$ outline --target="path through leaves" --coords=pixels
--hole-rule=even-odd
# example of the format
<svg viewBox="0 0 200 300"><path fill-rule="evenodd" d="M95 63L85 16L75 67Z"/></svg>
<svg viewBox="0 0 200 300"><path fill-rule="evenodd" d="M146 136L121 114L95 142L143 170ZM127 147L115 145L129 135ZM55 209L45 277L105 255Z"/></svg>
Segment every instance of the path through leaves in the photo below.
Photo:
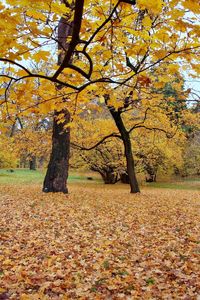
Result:
<svg viewBox="0 0 200 300"><path fill-rule="evenodd" d="M98 186L91 184L90 187L72 185L68 196L60 194L42 194L39 186L0 186L0 299L28 300L71 299L174 299L192 300L200 298L200 263L199 259L200 251L199 225L200 221L200 197L197 191L156 190L144 190L141 195L132 195L124 188L119 187Z"/></svg>

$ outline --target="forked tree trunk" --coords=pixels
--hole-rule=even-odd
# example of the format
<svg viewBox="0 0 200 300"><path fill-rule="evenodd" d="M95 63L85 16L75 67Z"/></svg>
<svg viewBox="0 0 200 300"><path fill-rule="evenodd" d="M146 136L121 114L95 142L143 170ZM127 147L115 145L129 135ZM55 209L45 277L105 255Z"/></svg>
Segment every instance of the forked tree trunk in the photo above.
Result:
<svg viewBox="0 0 200 300"><path fill-rule="evenodd" d="M69 164L70 142L70 132L69 128L64 128L64 125L68 124L70 120L70 115L67 110L60 112L55 112L54 117L53 125L52 146L52 150L44 182L43 189L44 192L59 192L68 193L67 185L68 170ZM65 113L65 123L58 123L56 117L61 113Z"/></svg>
<svg viewBox="0 0 200 300"><path fill-rule="evenodd" d="M119 111L115 111L115 109L113 108L109 108L109 110L112 116L121 135L122 140L124 145L126 161L127 169L127 173L128 173L131 191L129 192L133 193L137 193L140 192L139 186L137 180L135 172L135 167L134 160L132 152L132 148L131 144L130 135L128 131L127 131L125 127Z"/></svg>
<svg viewBox="0 0 200 300"><path fill-rule="evenodd" d="M66 126L70 121L70 114L67 108L59 112L55 111L54 114L53 126L52 145L52 150L46 174L43 185L43 192L57 192L68 193L67 183L69 164L70 142L70 131L69 126L66 130ZM58 65L61 65L64 57L67 51L69 45L67 40L68 36L72 36L73 26L73 22L69 21L65 18L61 17L58 27L58 47L61 51L58 57ZM57 116L62 113L65 117L65 121L60 123L57 122ZM57 89L62 89L62 86L58 86ZM62 100L65 101L65 99Z"/></svg>

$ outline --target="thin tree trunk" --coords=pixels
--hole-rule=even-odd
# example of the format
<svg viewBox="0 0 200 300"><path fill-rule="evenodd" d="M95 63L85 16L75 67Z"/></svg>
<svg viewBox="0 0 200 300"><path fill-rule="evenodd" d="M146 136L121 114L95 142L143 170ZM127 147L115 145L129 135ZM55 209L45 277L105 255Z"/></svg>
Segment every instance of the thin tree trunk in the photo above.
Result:
<svg viewBox="0 0 200 300"><path fill-rule="evenodd" d="M125 153L127 165L127 171L129 176L131 191L131 193L136 193L140 192L139 186L137 180L135 172L135 167L134 160L132 152L132 148L129 134L126 130L126 133L122 139L124 144L125 149Z"/></svg>
<svg viewBox="0 0 200 300"><path fill-rule="evenodd" d="M30 161L29 162L29 169L32 170L36 170L36 156L32 156Z"/></svg>
<svg viewBox="0 0 200 300"><path fill-rule="evenodd" d="M131 191L129 192L133 193L137 193L140 192L139 186L137 180L135 172L135 167L134 160L132 152L132 148L131 144L130 135L128 131L127 131L125 127L119 111L115 111L115 109L113 108L109 108L109 110L112 116L121 135L122 140L124 145L127 168L127 172L129 177Z"/></svg>

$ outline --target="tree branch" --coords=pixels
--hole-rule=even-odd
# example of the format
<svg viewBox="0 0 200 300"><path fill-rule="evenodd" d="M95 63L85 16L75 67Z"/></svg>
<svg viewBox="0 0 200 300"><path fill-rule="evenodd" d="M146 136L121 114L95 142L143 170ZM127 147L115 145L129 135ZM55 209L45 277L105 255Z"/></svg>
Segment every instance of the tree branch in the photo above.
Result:
<svg viewBox="0 0 200 300"><path fill-rule="evenodd" d="M11 79L15 82L17 82L24 79L33 77L38 78L40 78L45 79L50 81L64 86L67 87L71 88L75 90L79 90L79 88L70 84L69 84L57 79L58 78L51 77L44 75L40 74L36 74L32 73L32 72L22 65L12 60L8 59L0 58L0 61L2 61L10 63L17 66L22 69L27 73L27 75L17 78L11 77L13 76L5 75L0 75L2 77L6 77ZM76 68L75 66L74 68Z"/></svg>
<svg viewBox="0 0 200 300"><path fill-rule="evenodd" d="M150 109L149 107L148 107L145 112L145 114L143 120L140 122L131 127L129 131L127 132L129 133L133 132L131 131L133 130L145 122L147 118L147 114Z"/></svg>
<svg viewBox="0 0 200 300"><path fill-rule="evenodd" d="M70 62L71 58L76 47L80 40L79 39L79 35L81 27L82 17L83 14L84 0L76 0L75 5L74 19L73 23L74 23L73 27L72 38L70 43L66 54L60 66L57 70L53 76L54 81L55 80Z"/></svg>
<svg viewBox="0 0 200 300"><path fill-rule="evenodd" d="M84 49L83 47L83 51L86 51L86 49L88 46L99 32L111 19L117 8L120 2L120 0L119 0L115 6L114 7L109 16L95 31L90 38L85 44Z"/></svg>
<svg viewBox="0 0 200 300"><path fill-rule="evenodd" d="M124 80L119 83L118 82L119 86L117 88L122 85L123 85L130 80L135 76L149 69L150 69L156 65L163 61L167 58L174 54L178 54L183 52L190 51L200 48L200 46L195 46L197 47L183 48L185 49L175 50L170 52L161 58L159 59L155 62L142 69L136 71L138 72L130 76ZM136 69L136 68L137 67L133 68Z"/></svg>
<svg viewBox="0 0 200 300"><path fill-rule="evenodd" d="M103 138L98 142L94 145L88 148L86 147L84 147L72 142L71 145L76 148L81 150L85 150L88 151L94 149L101 144L106 140L113 137L121 139L121 136L117 134L113 133L109 135L108 135Z"/></svg>
<svg viewBox="0 0 200 300"><path fill-rule="evenodd" d="M90 78L93 71L93 62L89 54L84 50L82 51L75 51L76 53L80 53L84 55L86 55L84 56L88 59L89 63L89 70L87 75L89 79Z"/></svg>
<svg viewBox="0 0 200 300"><path fill-rule="evenodd" d="M135 129L138 128L144 128L148 130L150 130L159 131L165 133L167 138L171 139L172 138L175 136L178 129L178 126L175 131L175 132L170 134L170 133L163 129L156 127L148 127L144 125L139 125L135 127Z"/></svg>
<svg viewBox="0 0 200 300"><path fill-rule="evenodd" d="M27 74L31 74L31 73L27 68L20 64L12 60L4 58L0 58L0 61L7 62L15 65L24 70Z"/></svg>
<svg viewBox="0 0 200 300"><path fill-rule="evenodd" d="M75 65L71 64L69 64L65 67L68 68L69 68L77 72L87 79L91 78L90 77L89 74L88 74L83 70Z"/></svg>

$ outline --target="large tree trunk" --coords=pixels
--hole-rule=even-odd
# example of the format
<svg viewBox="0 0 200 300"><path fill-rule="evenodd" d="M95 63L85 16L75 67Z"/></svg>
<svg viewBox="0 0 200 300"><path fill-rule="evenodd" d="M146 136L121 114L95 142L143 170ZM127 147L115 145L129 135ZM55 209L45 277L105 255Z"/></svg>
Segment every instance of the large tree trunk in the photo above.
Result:
<svg viewBox="0 0 200 300"><path fill-rule="evenodd" d="M66 126L70 121L70 114L67 108L59 112L55 111L54 114L53 128L52 143L52 150L46 174L43 185L43 192L59 192L68 193L67 184L68 173L69 165L70 141L70 131L69 126L66 130ZM73 27L73 21L68 21L67 17L65 18L61 17L58 27L58 47L61 51L58 57L58 65L61 65L66 54L69 46L67 38L72 35ZM62 113L65 117L65 121L60 123L57 122L57 117ZM58 89L62 89L62 86L57 86ZM63 3L65 1L60 1ZM65 99L62 100L65 101Z"/></svg>
<svg viewBox="0 0 200 300"><path fill-rule="evenodd" d="M124 145L125 153L127 168L127 173L128 173L131 190L130 192L132 193L136 193L140 192L139 186L137 180L135 172L135 167L134 160L132 152L132 148L131 144L130 135L128 131L127 131L125 127L119 111L115 111L115 109L113 108L109 108L109 110L112 116L121 135L122 140Z"/></svg>
<svg viewBox="0 0 200 300"><path fill-rule="evenodd" d="M68 190L66 186L68 174L69 161L70 143L70 132L69 127L66 131L65 125L69 123L70 119L70 114L65 110L61 112L65 114L65 123L58 123L56 118L60 112L55 112L53 125L52 146L52 150L44 182L43 189L44 192L59 192L68 193Z"/></svg>

